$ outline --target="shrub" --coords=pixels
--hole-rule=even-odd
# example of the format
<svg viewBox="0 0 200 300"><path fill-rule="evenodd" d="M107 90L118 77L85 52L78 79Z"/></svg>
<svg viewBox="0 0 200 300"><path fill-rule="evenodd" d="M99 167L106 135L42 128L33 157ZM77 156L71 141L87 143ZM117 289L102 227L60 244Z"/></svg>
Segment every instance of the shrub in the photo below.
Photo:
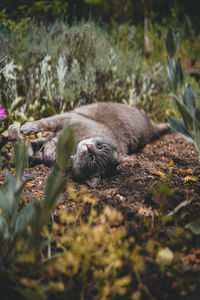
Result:
<svg viewBox="0 0 200 300"><path fill-rule="evenodd" d="M5 183L0 185L0 250L1 254L0 263L0 284L1 294L5 294L13 299L16 291L23 295L26 299L35 298L44 299L45 295L49 289L52 289L50 281L46 286L38 284L38 276L42 271L44 264L48 263L49 259L47 255L47 245L52 242L42 234L44 227L49 220L50 215L61 199L64 190L65 180L56 166L53 167L47 181L45 200L41 205L38 199L24 205L22 199L22 191L26 182L23 178L24 170L27 165L27 146L16 141L15 148L15 162L16 170L15 177L7 171L5 178ZM73 147L73 135L68 127L62 135L58 145L58 158L62 163L62 167L67 166ZM32 287L37 282L37 287L33 293L26 288L28 281ZM66 150L66 141L71 145ZM63 163L62 157L64 153L66 159ZM54 289L59 289L59 287L54 287Z"/></svg>
<svg viewBox="0 0 200 300"><path fill-rule="evenodd" d="M7 57L2 56L0 67L0 80L1 88L0 101L7 110L9 117L9 122L16 120L23 122L30 118L35 119L72 109L77 106L98 101L108 101L123 102L140 106L147 111L151 111L153 103L157 96L165 92L166 88L164 70L160 64L144 67L143 60L137 45L136 29L126 29L121 26L118 30L122 42L115 32L109 34L105 29L101 29L91 22L75 24L71 27L60 21L48 26L29 23L21 37L16 44L16 37L13 33L5 34L1 48L0 53L4 53L4 49L8 48ZM154 111L160 108L154 106Z"/></svg>
<svg viewBox="0 0 200 300"><path fill-rule="evenodd" d="M170 57L169 59L167 56L167 65L168 75L172 86L176 94L171 94L177 106L179 112L182 118L182 122L173 118L169 118L170 125L175 131L187 139L193 142L197 151L199 155L199 161L200 159L200 102L198 97L194 94L193 89L189 82L185 88L183 95L181 91L182 90L185 82L184 75L180 61L180 57L175 61L174 57L179 48L178 39L177 34L170 28L167 35L166 44L167 51Z"/></svg>

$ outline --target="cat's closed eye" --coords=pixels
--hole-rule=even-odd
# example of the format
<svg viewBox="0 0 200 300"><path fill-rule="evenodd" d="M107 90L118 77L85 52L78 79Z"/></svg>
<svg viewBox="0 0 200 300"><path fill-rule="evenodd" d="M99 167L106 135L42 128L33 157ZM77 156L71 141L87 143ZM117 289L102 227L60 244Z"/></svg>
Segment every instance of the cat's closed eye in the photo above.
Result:
<svg viewBox="0 0 200 300"><path fill-rule="evenodd" d="M96 145L97 149L102 150L106 148L106 145L104 144L98 144Z"/></svg>

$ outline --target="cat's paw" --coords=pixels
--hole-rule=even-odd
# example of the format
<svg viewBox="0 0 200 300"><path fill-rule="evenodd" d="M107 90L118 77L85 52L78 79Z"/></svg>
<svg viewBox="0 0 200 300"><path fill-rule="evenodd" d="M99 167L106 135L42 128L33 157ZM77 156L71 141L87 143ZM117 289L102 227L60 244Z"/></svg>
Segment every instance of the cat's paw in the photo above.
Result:
<svg viewBox="0 0 200 300"><path fill-rule="evenodd" d="M10 137L17 140L22 141L22 137L20 136L20 132L18 127L12 124L13 125L10 125L8 129L8 133L9 137Z"/></svg>
<svg viewBox="0 0 200 300"><path fill-rule="evenodd" d="M28 122L26 123L20 128L20 132L24 135L30 135L38 132L38 126L33 122Z"/></svg>

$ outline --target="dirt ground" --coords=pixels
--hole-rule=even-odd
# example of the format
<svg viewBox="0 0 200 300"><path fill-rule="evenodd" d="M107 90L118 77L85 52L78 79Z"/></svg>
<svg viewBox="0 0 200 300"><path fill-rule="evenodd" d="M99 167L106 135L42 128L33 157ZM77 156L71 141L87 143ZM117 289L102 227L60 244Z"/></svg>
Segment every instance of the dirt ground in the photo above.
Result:
<svg viewBox="0 0 200 300"><path fill-rule="evenodd" d="M168 213L182 201L194 198L198 198L200 193L200 182L198 179L200 176L200 166L195 148L192 144L176 134L167 134L154 143L149 144L140 152L132 155L131 160L119 166L114 176L102 180L96 189L89 188L89 193L97 199L100 206L109 205L119 210L124 215L124 219L128 229L137 233L137 218L151 216L153 220L158 213L158 210L162 208L162 213ZM31 174L33 178L27 185L25 192L30 200L38 196L40 197L44 196L45 184L49 172L49 168L44 165L39 165L26 171ZM72 210L72 204L66 192L62 203L63 209ZM200 210L200 202L195 201L193 205L194 209L193 219L198 218ZM77 183L70 181L70 184L77 187ZM163 188L159 188L159 184L163 184ZM169 188L164 189L167 185Z"/></svg>
<svg viewBox="0 0 200 300"><path fill-rule="evenodd" d="M120 211L124 217L124 224L129 235L133 235L141 245L150 238L155 238L155 232L158 216L171 212L180 203L185 200L198 199L189 206L182 209L178 215L177 226L183 227L188 222L200 220L200 201L198 201L200 193L200 166L195 148L192 144L176 134L172 133L164 136L157 141L148 145L140 152L132 155L132 159L121 165L114 176L102 180L96 189L88 188L88 193L97 199L100 211L106 205L113 207ZM160 278L155 270L150 270L145 279L146 285L159 290L157 294L162 294L162 289L171 290L170 285L181 281L181 285L189 285L186 295L190 287L194 286L195 293L188 296L184 295L179 299L190 300L200 299L200 291L198 287L200 286L200 239L194 235L187 242L184 229L181 237L173 236L177 240L174 246L180 252L179 259L182 263L182 269L176 272L169 272ZM44 195L45 183L49 172L49 168L43 165L39 165L27 170L34 178L26 184L25 193L29 201L37 197L42 199ZM69 198L66 191L61 204L58 206L69 211L73 211L76 204ZM163 229L157 235L157 239L170 247L169 238ZM177 299L176 286L173 286L170 299ZM150 223L149 228L144 226L143 221L146 217ZM71 185L78 188L78 184L69 179ZM161 278L162 284L158 283Z"/></svg>

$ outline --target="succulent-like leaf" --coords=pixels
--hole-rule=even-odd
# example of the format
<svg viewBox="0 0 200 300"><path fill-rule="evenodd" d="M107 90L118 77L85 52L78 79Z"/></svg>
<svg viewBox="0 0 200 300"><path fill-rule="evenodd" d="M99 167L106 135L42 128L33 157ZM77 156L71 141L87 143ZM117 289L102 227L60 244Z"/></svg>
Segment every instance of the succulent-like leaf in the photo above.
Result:
<svg viewBox="0 0 200 300"><path fill-rule="evenodd" d="M47 181L47 184L45 192L45 199L43 203L43 207L41 223L46 223L49 217L51 212L55 209L56 205L58 204L62 197L62 195L65 189L65 180L64 176L61 175L56 166L55 165L52 169Z"/></svg>
<svg viewBox="0 0 200 300"><path fill-rule="evenodd" d="M187 129L190 133L194 131L194 119L189 110L184 104L185 103L182 103L178 97L173 97L175 101L179 111L180 112L183 119L183 121Z"/></svg>
<svg viewBox="0 0 200 300"><path fill-rule="evenodd" d="M198 123L195 129L194 142L194 144L199 156L198 158L200 162L200 128Z"/></svg>
<svg viewBox="0 0 200 300"><path fill-rule="evenodd" d="M173 88L177 88L175 86L175 73L174 64L174 60L167 57L166 59L167 69L168 76L170 80L171 84Z"/></svg>
<svg viewBox="0 0 200 300"><path fill-rule="evenodd" d="M196 106L194 92L193 94L193 90L190 84L188 84L184 91L183 102L187 107L193 117L195 117Z"/></svg>
<svg viewBox="0 0 200 300"><path fill-rule="evenodd" d="M183 70L181 64L180 58L179 56L176 62L175 73L176 81L178 85L179 86L181 87L183 85L184 81L184 77Z"/></svg>
<svg viewBox="0 0 200 300"><path fill-rule="evenodd" d="M5 182L0 188L0 207L2 216L6 218L6 219L11 225L12 221L12 220L16 213L18 204L15 198L16 187L16 183L14 177L7 171L6 170L6 175Z"/></svg>
<svg viewBox="0 0 200 300"><path fill-rule="evenodd" d="M70 126L66 126L59 138L57 145L57 163L61 171L66 171L67 167L68 167L71 156L75 148L75 140L73 132Z"/></svg>
<svg viewBox="0 0 200 300"><path fill-rule="evenodd" d="M184 137L185 138L191 141L191 142L195 142L194 141L192 137L188 131L185 125L182 121L177 120L174 118L170 117L169 120L170 125L173 130Z"/></svg>
<svg viewBox="0 0 200 300"><path fill-rule="evenodd" d="M195 117L196 121L200 124L200 110L197 106L195 112Z"/></svg>
<svg viewBox="0 0 200 300"><path fill-rule="evenodd" d="M22 236L27 239L28 237L32 232L31 231L29 235L28 232L28 230L29 232L34 221L36 222L38 221L38 217L36 207L36 202L39 202L36 200L29 203L21 209L16 218L15 225L13 232L13 236Z"/></svg>
<svg viewBox="0 0 200 300"><path fill-rule="evenodd" d="M16 180L18 185L21 184L22 180L23 172L24 174L24 169L27 167L28 163L28 152L27 147L24 143L20 143L18 140L15 144L14 153L15 151L15 158L16 176Z"/></svg>
<svg viewBox="0 0 200 300"><path fill-rule="evenodd" d="M8 225L5 219L1 216L0 217L0 237L1 245L3 242L4 244L6 240L7 241L9 237L9 232ZM0 246L1 247L3 245Z"/></svg>
<svg viewBox="0 0 200 300"><path fill-rule="evenodd" d="M166 48L168 53L170 57L174 57L179 48L178 37L178 33L174 33L176 32L171 28L169 28L166 39Z"/></svg>

